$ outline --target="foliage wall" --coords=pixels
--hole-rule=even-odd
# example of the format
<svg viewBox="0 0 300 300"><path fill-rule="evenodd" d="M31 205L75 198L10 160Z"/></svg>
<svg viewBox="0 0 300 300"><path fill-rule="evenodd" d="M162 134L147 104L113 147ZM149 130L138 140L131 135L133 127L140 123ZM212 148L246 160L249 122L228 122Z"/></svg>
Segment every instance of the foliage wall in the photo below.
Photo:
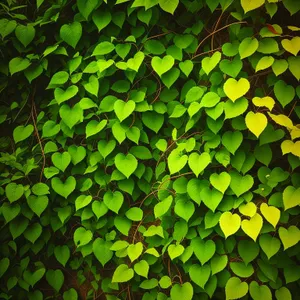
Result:
<svg viewBox="0 0 300 300"><path fill-rule="evenodd" d="M228 299L281 300L298 299L300 284L300 232L299 228L300 180L300 85L300 41L298 24L300 4L297 0L116 0L38 0L34 1L6 0L0 4L0 33L1 37L0 76L1 97L0 112L0 275L1 299L65 299L123 299L152 300Z"/></svg>

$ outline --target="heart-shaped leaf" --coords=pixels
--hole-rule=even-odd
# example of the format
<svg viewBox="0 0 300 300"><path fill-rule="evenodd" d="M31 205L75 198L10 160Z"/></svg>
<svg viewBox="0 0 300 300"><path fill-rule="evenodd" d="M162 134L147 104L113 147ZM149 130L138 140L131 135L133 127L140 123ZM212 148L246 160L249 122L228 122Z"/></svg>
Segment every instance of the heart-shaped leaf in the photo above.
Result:
<svg viewBox="0 0 300 300"><path fill-rule="evenodd" d="M133 58L131 58L127 61L127 65L128 67L136 72L138 72L139 69L143 61L145 56L143 52L140 51L136 53Z"/></svg>
<svg viewBox="0 0 300 300"><path fill-rule="evenodd" d="M215 212L216 209L222 200L223 196L223 195L220 191L213 189L211 191L211 189L207 187L203 189L202 189L200 193L200 196L204 204L213 212Z"/></svg>
<svg viewBox="0 0 300 300"><path fill-rule="evenodd" d="M211 174L209 180L213 187L219 191L224 194L228 187L229 187L231 181L231 177L227 172L223 172L219 174L215 173Z"/></svg>
<svg viewBox="0 0 300 300"><path fill-rule="evenodd" d="M168 246L168 253L171 260L174 260L175 258L180 256L184 252L184 248L183 246L179 244L177 245L172 244Z"/></svg>
<svg viewBox="0 0 300 300"><path fill-rule="evenodd" d="M235 101L246 94L249 90L250 88L250 84L248 80L244 78L240 78L238 81L232 78L230 78L226 80L226 81L223 88L226 95L226 96L234 102Z"/></svg>
<svg viewBox="0 0 300 300"><path fill-rule="evenodd" d="M55 270L50 270L52 269L48 270L47 269L46 275L46 279L50 286L51 286L58 292L59 292L63 285L64 281L64 276L63 272L59 269Z"/></svg>
<svg viewBox="0 0 300 300"><path fill-rule="evenodd" d="M226 299L238 299L244 297L248 292L248 284L245 282L241 282L240 278L236 277L231 277L227 282L225 287Z"/></svg>
<svg viewBox="0 0 300 300"><path fill-rule="evenodd" d="M73 176L69 176L64 183L57 177L52 178L51 183L51 185L53 189L56 193L60 195L66 199L75 189L76 185L76 181L74 177Z"/></svg>
<svg viewBox="0 0 300 300"><path fill-rule="evenodd" d="M284 38L281 42L282 45L285 50L291 53L295 56L297 56L297 55L300 50L300 37L296 36L297 37L293 37L291 40L285 39Z"/></svg>
<svg viewBox="0 0 300 300"><path fill-rule="evenodd" d="M217 66L221 59L221 53L218 51L217 51L210 57L205 57L202 61L202 68L207 75Z"/></svg>
<svg viewBox="0 0 300 300"><path fill-rule="evenodd" d="M265 203L262 203L260 206L260 211L261 213L269 223L273 225L274 229L275 228L279 221L280 217L281 214L279 209L277 207L273 206L269 206Z"/></svg>
<svg viewBox="0 0 300 300"><path fill-rule="evenodd" d="M256 214L257 210L257 206L252 202L248 202L250 203L240 205L239 208L240 213L251 218L252 217Z"/></svg>
<svg viewBox="0 0 300 300"><path fill-rule="evenodd" d="M64 90L60 88L56 88L54 91L55 100L60 104L74 97L78 92L78 87L74 85L70 85L66 90Z"/></svg>
<svg viewBox="0 0 300 300"><path fill-rule="evenodd" d="M113 244L109 241L106 241L101 238L97 238L93 243L93 252L96 257L99 261L103 267L110 261L113 256L113 251L111 250L110 249L112 245Z"/></svg>
<svg viewBox="0 0 300 300"><path fill-rule="evenodd" d="M161 77L161 76L172 68L174 64L174 59L171 55L167 55L162 58L156 56L152 58L151 63L151 65L155 72Z"/></svg>
<svg viewBox="0 0 300 300"><path fill-rule="evenodd" d="M136 103L132 100L127 101L129 102L125 102L121 100L117 100L114 104L114 110L117 116L120 121L121 122L127 118L132 114L135 109Z"/></svg>
<svg viewBox="0 0 300 300"><path fill-rule="evenodd" d="M236 214L232 214L231 212L224 212L221 216L219 221L220 227L224 234L226 238L231 235L232 235L238 231L241 225L241 220L240 216Z"/></svg>
<svg viewBox="0 0 300 300"><path fill-rule="evenodd" d="M109 209L117 214L118 214L119 210L122 206L124 199L124 198L121 192L117 191L114 192L108 191L104 194L103 200L108 209Z"/></svg>
<svg viewBox="0 0 300 300"><path fill-rule="evenodd" d="M24 192L24 188L22 184L10 183L5 187L5 192L6 196L10 202L10 203L14 202L18 200L23 196Z"/></svg>
<svg viewBox="0 0 300 300"><path fill-rule="evenodd" d="M77 247L86 245L87 244L92 240L93 235L91 231L90 230L86 230L84 227L80 227L76 229L74 233L74 242Z"/></svg>
<svg viewBox="0 0 300 300"><path fill-rule="evenodd" d="M245 119L246 125L249 130L258 138L262 132L263 132L267 125L268 121L265 115L261 113L258 113L248 112Z"/></svg>
<svg viewBox="0 0 300 300"><path fill-rule="evenodd" d="M192 300L194 292L193 290L193 286L188 282L183 283L185 284L177 284L173 285L171 289L170 294L172 300L181 300L183 299L188 300Z"/></svg>
<svg viewBox="0 0 300 300"><path fill-rule="evenodd" d="M46 196L45 195L36 197L37 196L30 195L27 199L27 203L30 208L36 215L40 217L40 216L44 211L47 208L49 201L48 197Z"/></svg>
<svg viewBox="0 0 300 300"><path fill-rule="evenodd" d="M283 192L283 197L284 209L287 210L289 209L297 206L300 205L300 188L296 188L292 186L287 186Z"/></svg>
<svg viewBox="0 0 300 300"><path fill-rule="evenodd" d="M281 227L280 226L278 233L279 231L279 236L284 247L284 251L285 250L297 244L300 240L300 230L295 226L293 225L287 228Z"/></svg>
<svg viewBox="0 0 300 300"><path fill-rule="evenodd" d="M194 282L199 286L204 289L204 287L207 282L209 278L211 273L211 269L209 265L207 264L203 266L196 265L192 265L189 270L189 274L192 281Z"/></svg>
<svg viewBox="0 0 300 300"><path fill-rule="evenodd" d="M242 230L250 237L251 237L255 242L261 230L263 225L263 221L262 217L258 214L256 214L249 220L243 220L241 226Z"/></svg>
<svg viewBox="0 0 300 300"><path fill-rule="evenodd" d="M81 23L77 22L72 22L74 23L63 25L60 30L60 36L62 40L75 49L82 35L82 27Z"/></svg>
<svg viewBox="0 0 300 300"><path fill-rule="evenodd" d="M54 252L55 257L59 263L61 263L65 268L65 266L68 261L70 257L70 250L68 246L64 245L60 246L55 247Z"/></svg>
<svg viewBox="0 0 300 300"><path fill-rule="evenodd" d="M241 196L241 195L250 190L254 183L253 177L252 176L248 174L244 176L243 176L236 172L230 172L231 180L230 187L237 197Z"/></svg>
<svg viewBox="0 0 300 300"><path fill-rule="evenodd" d="M4 203L1 208L1 211L6 222L7 223L8 223L18 216L21 210L21 208L19 204L14 204Z"/></svg>
<svg viewBox="0 0 300 300"><path fill-rule="evenodd" d="M128 178L133 174L136 169L138 165L138 162L136 158L131 154L130 153L126 155L122 153L118 153L115 157L115 165L118 170Z"/></svg>
<svg viewBox="0 0 300 300"><path fill-rule="evenodd" d="M67 105L66 104L62 105L59 111L60 116L65 124L71 129L79 122L81 122L83 118L83 111L78 102L74 107L71 108Z"/></svg>
<svg viewBox="0 0 300 300"><path fill-rule="evenodd" d="M211 159L210 155L206 152L204 152L199 155L198 153L194 152L190 155L189 154L188 162L189 166L197 177L198 177L201 172L210 164L211 160ZM181 160L183 156L184 157L183 155L181 158ZM182 161L183 163L183 160Z"/></svg>
<svg viewBox="0 0 300 300"><path fill-rule="evenodd" d="M120 264L116 269L113 274L112 278L112 282L120 283L124 282L128 282L129 280L133 278L134 274L134 272L132 268L128 268L128 266L124 264Z"/></svg>
<svg viewBox="0 0 300 300"><path fill-rule="evenodd" d="M26 126L21 125L16 127L13 132L13 136L15 143L17 143L26 139L30 136L31 136L34 130L34 129L33 125L30 124Z"/></svg>
<svg viewBox="0 0 300 300"><path fill-rule="evenodd" d="M102 130L104 129L107 124L107 120L103 120L99 122L95 120L91 120L86 126L86 136L87 138L94 135L98 133Z"/></svg>
<svg viewBox="0 0 300 300"><path fill-rule="evenodd" d="M249 292L250 292L251 297L255 300L265 299L266 300L272 300L272 294L268 286L264 285L259 285L257 282L253 281L250 284Z"/></svg>
<svg viewBox="0 0 300 300"><path fill-rule="evenodd" d="M267 255L268 259L269 259L276 254L279 250L281 246L280 240L279 239L268 234L264 234L259 237L259 244L264 253Z"/></svg>
<svg viewBox="0 0 300 300"><path fill-rule="evenodd" d="M69 153L67 152L65 152L61 153L57 152L53 154L52 153L51 159L55 167L64 172L68 166L71 162L71 157Z"/></svg>
<svg viewBox="0 0 300 300"><path fill-rule="evenodd" d="M26 270L25 272L24 270L23 276L24 280L32 287L39 281L41 280L45 273L45 268L41 268L39 269L32 273L32 272Z"/></svg>
<svg viewBox="0 0 300 300"><path fill-rule="evenodd" d="M188 160L188 156L186 155L181 155L181 153L176 149L174 149L170 154L168 158L168 165L170 172L170 174L173 174L180 171L186 164Z"/></svg>
<svg viewBox="0 0 300 300"><path fill-rule="evenodd" d="M205 241L203 240L199 237L200 238L194 238L191 243L191 245L193 249L196 256L202 265L203 265L211 259L215 253L216 249L216 245L214 241L210 240Z"/></svg>

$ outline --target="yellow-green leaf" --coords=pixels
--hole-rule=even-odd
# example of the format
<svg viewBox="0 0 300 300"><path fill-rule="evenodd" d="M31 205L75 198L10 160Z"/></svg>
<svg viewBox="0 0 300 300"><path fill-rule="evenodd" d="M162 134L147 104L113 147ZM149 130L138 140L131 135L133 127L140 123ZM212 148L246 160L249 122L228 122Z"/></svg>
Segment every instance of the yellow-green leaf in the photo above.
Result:
<svg viewBox="0 0 300 300"><path fill-rule="evenodd" d="M230 212L224 212L221 216L219 220L220 227L224 234L226 238L231 235L232 235L238 231L241 225L241 219L239 215L237 214L233 214Z"/></svg>
<svg viewBox="0 0 300 300"><path fill-rule="evenodd" d="M267 119L265 115L261 113L257 113L249 112L248 113L246 116L245 120L247 128L258 138L265 128L266 128L267 124Z"/></svg>
<svg viewBox="0 0 300 300"><path fill-rule="evenodd" d="M244 232L256 242L256 240L261 230L263 225L263 221L262 217L258 214L256 214L249 220L243 220L241 224L241 227Z"/></svg>
<svg viewBox="0 0 300 300"><path fill-rule="evenodd" d="M266 220L275 228L279 221L280 217L280 210L277 208L273 206L269 206L265 203L262 203L260 206L260 211Z"/></svg>
<svg viewBox="0 0 300 300"><path fill-rule="evenodd" d="M273 108L275 104L275 100L271 97L269 96L267 96L262 98L258 97L254 97L252 100L253 104L258 107L266 107L271 111Z"/></svg>

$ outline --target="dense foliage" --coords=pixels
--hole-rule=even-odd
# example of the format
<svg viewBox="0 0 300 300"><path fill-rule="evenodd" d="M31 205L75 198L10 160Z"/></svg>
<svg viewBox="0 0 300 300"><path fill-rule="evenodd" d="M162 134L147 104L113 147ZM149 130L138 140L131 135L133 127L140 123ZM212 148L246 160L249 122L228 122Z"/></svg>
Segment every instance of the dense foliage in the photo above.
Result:
<svg viewBox="0 0 300 300"><path fill-rule="evenodd" d="M33 1L7 0L0 3L0 33L1 37L0 78L1 95L0 114L0 275L1 299L65 299L118 299L155 300L227 299L282 300L297 299L300 287L300 231L298 227L300 207L300 55L300 28L295 26L300 16L300 2L295 0L126 0L39 0Z"/></svg>

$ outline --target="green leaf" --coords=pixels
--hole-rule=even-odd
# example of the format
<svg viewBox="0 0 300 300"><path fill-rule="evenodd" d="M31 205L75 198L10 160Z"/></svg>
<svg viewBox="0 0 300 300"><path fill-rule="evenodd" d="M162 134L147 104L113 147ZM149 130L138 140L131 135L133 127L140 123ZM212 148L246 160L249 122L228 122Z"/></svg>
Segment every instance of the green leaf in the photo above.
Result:
<svg viewBox="0 0 300 300"><path fill-rule="evenodd" d="M170 174L173 174L178 172L185 166L188 161L188 157L187 155L183 155L176 149L174 149L170 154L168 157L168 165L170 172Z"/></svg>
<svg viewBox="0 0 300 300"><path fill-rule="evenodd" d="M238 56L235 56L233 60L229 60L225 59L221 61L219 66L221 71L226 74L234 78L238 77L237 76L240 72L242 70L243 64L241 60Z"/></svg>
<svg viewBox="0 0 300 300"><path fill-rule="evenodd" d="M70 288L70 289L64 292L63 295L63 300L76 300L78 299L78 295L75 289L74 288Z"/></svg>
<svg viewBox="0 0 300 300"><path fill-rule="evenodd" d="M31 272L26 270L24 271L23 276L24 280L32 287L39 281L41 280L45 273L45 268L41 268L35 271L36 272Z"/></svg>
<svg viewBox="0 0 300 300"><path fill-rule="evenodd" d="M174 12L176 9L179 3L179 0L159 0L159 6L165 11L171 14L174 14Z"/></svg>
<svg viewBox="0 0 300 300"><path fill-rule="evenodd" d="M250 56L255 53L258 48L259 44L257 39L255 38L248 37L244 39L243 40L239 46L239 52L241 59L243 59Z"/></svg>
<svg viewBox="0 0 300 300"><path fill-rule="evenodd" d="M51 270L47 270L46 275L46 279L50 286L51 286L57 291L55 292L59 292L63 285L64 281L64 276L63 272L59 269L55 270L53 270L49 269Z"/></svg>
<svg viewBox="0 0 300 300"><path fill-rule="evenodd" d="M288 288L284 287L281 287L281 288L275 291L275 295L277 300L292 300L292 296Z"/></svg>
<svg viewBox="0 0 300 300"><path fill-rule="evenodd" d="M254 272L254 269L252 265L250 264L246 265L244 262L230 262L230 267L234 274L242 278L247 278L252 276Z"/></svg>
<svg viewBox="0 0 300 300"><path fill-rule="evenodd" d="M243 176L236 172L230 172L231 180L230 187L237 197L241 196L241 195L250 190L254 183L253 177L249 174Z"/></svg>
<svg viewBox="0 0 300 300"><path fill-rule="evenodd" d="M76 246L76 247L83 246L89 243L92 239L93 235L91 231L89 230L87 230L83 227L79 227L75 230L74 235L74 242Z"/></svg>
<svg viewBox="0 0 300 300"><path fill-rule="evenodd" d="M111 52L115 49L115 47L112 43L108 42L100 42L95 48L92 54L92 56L99 55L105 55Z"/></svg>
<svg viewBox="0 0 300 300"><path fill-rule="evenodd" d="M161 77L161 76L172 68L174 64L174 59L171 55L167 55L162 58L161 58L157 56L153 57L151 61L151 65L155 72Z"/></svg>
<svg viewBox="0 0 300 300"><path fill-rule="evenodd" d="M149 266L148 262L144 260L142 260L140 261L136 263L135 262L134 269L135 273L136 273L141 276L147 278L148 278Z"/></svg>
<svg viewBox="0 0 300 300"><path fill-rule="evenodd" d="M20 72L28 68L31 64L31 62L26 58L16 57L11 60L10 59L9 66L9 70L11 74L12 75L16 73Z"/></svg>
<svg viewBox="0 0 300 300"><path fill-rule="evenodd" d="M199 155L199 154L195 152L191 154L190 153L188 160L189 167L190 167L196 176L197 178L201 172L211 163L211 159L210 155L206 152L204 152ZM183 155L182 157L179 159L182 159ZM176 172L173 172L170 174L174 173Z"/></svg>
<svg viewBox="0 0 300 300"><path fill-rule="evenodd" d="M98 142L98 150L103 158L105 159L115 148L116 146L116 142L115 140L111 140L107 142L108 141L102 140Z"/></svg>
<svg viewBox="0 0 300 300"><path fill-rule="evenodd" d="M209 265L207 264L203 266L196 265L192 265L189 270L189 274L192 281L194 282L199 286L204 289L204 287L210 277L211 271L211 269Z"/></svg>
<svg viewBox="0 0 300 300"><path fill-rule="evenodd" d="M296 226L292 225L292 226L287 227L289 228L280 227L278 232L279 234L280 239L284 247L284 251L285 250L297 244L300 240L300 231Z"/></svg>
<svg viewBox="0 0 300 300"><path fill-rule="evenodd" d="M191 218L195 211L194 203L189 200L184 200L180 199L182 200L178 200L175 205L174 210L175 213L182 218L187 222L188 222L190 218Z"/></svg>
<svg viewBox="0 0 300 300"><path fill-rule="evenodd" d="M57 152L53 154L52 153L51 159L55 167L64 172L68 166L71 162L71 157L69 153L67 152L65 152L61 153Z"/></svg>
<svg viewBox="0 0 300 300"><path fill-rule="evenodd" d="M214 188L215 188L219 191L224 194L228 187L229 187L231 180L231 176L227 172L223 172L219 174L214 173L210 175L210 182Z"/></svg>
<svg viewBox="0 0 300 300"><path fill-rule="evenodd" d="M4 18L0 20L0 33L3 39L7 36L14 31L17 25L17 22L14 20L9 20Z"/></svg>
<svg viewBox="0 0 300 300"><path fill-rule="evenodd" d="M86 151L85 147L81 146L78 146L72 145L68 147L68 153L70 154L71 158L72 164L75 165L81 162L86 156Z"/></svg>
<svg viewBox="0 0 300 300"><path fill-rule="evenodd" d="M181 300L183 299L188 300L192 300L193 298L194 292L193 287L190 282L186 282L182 284L177 284L173 285L171 289L170 294L172 300Z"/></svg>
<svg viewBox="0 0 300 300"><path fill-rule="evenodd" d="M18 40L22 43L25 48L31 43L35 36L35 29L32 25L28 25L28 23L26 26L22 25L18 25L15 30L15 34Z"/></svg>
<svg viewBox="0 0 300 300"><path fill-rule="evenodd" d="M79 11L83 17L84 17L87 21L90 14L91 14L98 5L99 4L99 0L77 0L77 6Z"/></svg>
<svg viewBox="0 0 300 300"><path fill-rule="evenodd" d="M101 238L97 238L93 243L92 249L93 247L93 252L95 256L99 261L103 267L112 259L113 255L113 251L110 250L112 243L108 241L105 241Z"/></svg>
<svg viewBox="0 0 300 300"><path fill-rule="evenodd" d="M65 181L64 183L57 177L52 178L51 183L51 185L54 191L58 194L67 199L70 194L75 190L76 185L76 181L74 177L73 176L69 176Z"/></svg>
<svg viewBox="0 0 300 300"><path fill-rule="evenodd" d="M205 265L214 255L216 251L216 245L214 241L210 240L205 241L203 240L199 237L192 239L191 245L194 251L194 253L198 259L200 261L201 265Z"/></svg>
<svg viewBox="0 0 300 300"><path fill-rule="evenodd" d="M217 51L210 57L205 57L202 61L202 68L207 75L217 66L221 59L221 53L218 51Z"/></svg>
<svg viewBox="0 0 300 300"><path fill-rule="evenodd" d="M220 203L222 201L223 197L222 193L214 189L211 190L209 187L206 187L201 190L200 195L201 198L203 203L213 212L215 212L216 209Z"/></svg>
<svg viewBox="0 0 300 300"><path fill-rule="evenodd" d="M7 258L2 258L0 261L0 278L4 275L8 268L10 264L10 260Z"/></svg>
<svg viewBox="0 0 300 300"><path fill-rule="evenodd" d="M67 245L63 245L61 246L56 246L54 249L54 253L55 257L59 263L63 265L65 268L66 264L70 258L70 250Z"/></svg>
<svg viewBox="0 0 300 300"><path fill-rule="evenodd" d="M75 49L82 35L82 27L81 23L77 22L72 22L74 23L63 25L60 30L60 35L61 39L73 48Z"/></svg>
<svg viewBox="0 0 300 300"><path fill-rule="evenodd" d="M56 88L54 92L55 99L58 103L59 104L68 100L74 97L78 92L78 87L74 85L70 85L66 90L64 90L60 88ZM76 105L73 107L78 107L76 108L81 109L80 106L81 105Z"/></svg>
<svg viewBox="0 0 300 300"><path fill-rule="evenodd" d="M171 260L173 260L178 257L184 252L184 248L183 246L179 244L175 245L176 244L172 244L168 246L168 253Z"/></svg>
<svg viewBox="0 0 300 300"><path fill-rule="evenodd" d="M185 74L186 77L190 77L189 76L193 69L193 65L194 66L192 61L190 60L186 60L184 61L179 63L179 67L181 71Z"/></svg>
<svg viewBox="0 0 300 300"><path fill-rule="evenodd" d="M99 122L95 120L92 120L87 124L86 129L86 136L87 138L94 135L98 134L100 131L104 129L107 124L107 120L103 120Z"/></svg>
<svg viewBox="0 0 300 300"><path fill-rule="evenodd" d="M291 186L287 186L283 192L283 197L284 209L286 210L290 208L296 207L296 206L300 205L300 188L296 189L295 187Z"/></svg>
<svg viewBox="0 0 300 300"><path fill-rule="evenodd" d="M231 277L227 282L225 287L226 299L238 299L244 297L248 292L248 284L245 282L241 282L241 280L237 277Z"/></svg>
<svg viewBox="0 0 300 300"><path fill-rule="evenodd" d="M221 255L219 256L214 256L210 261L211 271L212 275L216 274L222 271L226 267L228 263L228 259L227 255Z"/></svg>
<svg viewBox="0 0 300 300"><path fill-rule="evenodd" d="M133 174L136 169L138 165L138 162L136 158L131 154L130 153L126 155L122 153L118 153L115 158L115 165L118 170L128 178Z"/></svg>
<svg viewBox="0 0 300 300"><path fill-rule="evenodd" d="M117 214L118 214L119 210L122 206L124 199L124 198L121 192L117 191L114 192L108 191L104 194L103 200L108 209L109 209Z"/></svg>
<svg viewBox="0 0 300 300"><path fill-rule="evenodd" d="M276 254L279 250L281 246L280 240L279 239L268 234L264 234L259 237L259 244L264 253L267 255L268 259L269 259Z"/></svg>
<svg viewBox="0 0 300 300"><path fill-rule="evenodd" d="M169 196L160 202L155 205L154 208L154 212L155 218L159 218L167 213L170 208L173 201L173 197L171 195Z"/></svg>
<svg viewBox="0 0 300 300"><path fill-rule="evenodd" d="M288 85L282 80L280 80L276 82L274 86L274 93L278 101L279 101L283 108L287 105L294 99L295 95L295 90L292 85Z"/></svg>
<svg viewBox="0 0 300 300"><path fill-rule="evenodd" d="M268 286L264 285L259 285L257 282L253 281L250 284L249 292L250 292L251 297L255 300L259 300L263 298L264 299L268 300L272 300L272 294Z"/></svg>
<svg viewBox="0 0 300 300"><path fill-rule="evenodd" d="M97 77L93 75L92 74L89 78L89 81L84 83L83 85L86 91L91 94L97 97L98 96L99 86L99 81Z"/></svg>
<svg viewBox="0 0 300 300"><path fill-rule="evenodd" d="M300 69L298 67L300 63L300 57L298 56L299 57L294 57L290 56L288 59L288 64L290 72L291 72L298 81L300 80Z"/></svg>
<svg viewBox="0 0 300 300"><path fill-rule="evenodd" d="M130 260L132 262L138 258L139 258L143 251L143 244L141 242L137 242L139 243L129 245L127 249L127 253Z"/></svg>
<svg viewBox="0 0 300 300"><path fill-rule="evenodd" d="M47 120L43 126L42 136L45 137L45 138L54 136L59 133L60 129L60 125L55 122L51 120Z"/></svg>
<svg viewBox="0 0 300 300"><path fill-rule="evenodd" d="M143 217L143 210L141 208L135 207L133 207L128 210L127 210L125 214L127 218L133 221L141 221Z"/></svg>
<svg viewBox="0 0 300 300"><path fill-rule="evenodd" d="M1 211L4 218L6 222L7 223L8 223L14 219L18 216L21 210L21 208L19 204L15 204L5 203L1 206Z"/></svg>
<svg viewBox="0 0 300 300"><path fill-rule="evenodd" d="M109 25L112 19L111 13L108 11L103 11L102 9L94 12L92 16L92 19L96 26L98 30L98 33L103 29Z"/></svg>
<svg viewBox="0 0 300 300"><path fill-rule="evenodd" d="M6 196L10 202L11 203L12 203L18 200L23 196L24 192L24 188L22 184L10 183L5 187L5 192Z"/></svg>
<svg viewBox="0 0 300 300"><path fill-rule="evenodd" d="M292 0L286 0L282 2L284 3L283 4L288 11L289 11L291 15L293 15L299 11L300 9L296 2Z"/></svg>
<svg viewBox="0 0 300 300"><path fill-rule="evenodd" d="M30 124L26 126L21 125L15 128L13 132L13 136L15 143L17 143L26 139L31 136L34 130L34 129L33 125Z"/></svg>
<svg viewBox="0 0 300 300"><path fill-rule="evenodd" d="M257 243L254 242L250 240L240 240L238 246L238 252L241 257L245 263L246 264L250 263L252 261L258 256L260 249Z"/></svg>
<svg viewBox="0 0 300 300"><path fill-rule="evenodd" d="M117 116L120 121L121 122L127 118L132 114L135 109L136 105L134 101L132 100L127 101L129 102L125 102L121 100L117 100L114 104L114 110Z"/></svg>
<svg viewBox="0 0 300 300"><path fill-rule="evenodd" d="M79 103L77 103L74 107L70 108L69 106L65 104L61 106L59 110L59 114L63 121L69 128L70 129L72 129L76 124L81 122L83 117L83 111L81 108Z"/></svg>
<svg viewBox="0 0 300 300"><path fill-rule="evenodd" d="M123 282L127 282L133 278L134 274L134 272L132 268L128 268L128 266L124 264L120 264L116 269L113 274L112 278L112 282L122 283Z"/></svg>
<svg viewBox="0 0 300 300"><path fill-rule="evenodd" d="M136 53L133 58L130 58L127 62L127 67L135 71L135 72L139 72L138 71L141 65L144 60L145 56L143 52L140 51Z"/></svg>
<svg viewBox="0 0 300 300"><path fill-rule="evenodd" d="M227 131L223 134L222 139L222 143L225 147L230 153L234 154L241 144L243 140L243 136L241 132L239 131L232 132L228 131Z"/></svg>
<svg viewBox="0 0 300 300"><path fill-rule="evenodd" d="M164 116L159 114L155 112L144 112L142 115L142 120L145 126L147 127L156 133L160 130L163 125L164 121Z"/></svg>

